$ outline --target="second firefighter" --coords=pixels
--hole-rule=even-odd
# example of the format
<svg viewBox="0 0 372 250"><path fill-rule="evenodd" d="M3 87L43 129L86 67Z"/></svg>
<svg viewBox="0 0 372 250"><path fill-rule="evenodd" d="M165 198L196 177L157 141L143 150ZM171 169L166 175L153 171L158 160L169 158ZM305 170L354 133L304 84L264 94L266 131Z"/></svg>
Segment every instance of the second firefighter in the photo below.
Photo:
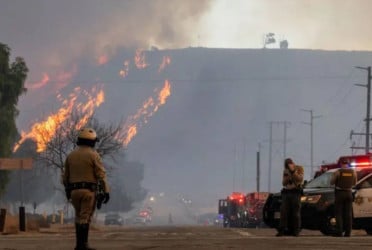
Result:
<svg viewBox="0 0 372 250"><path fill-rule="evenodd" d="M298 236L300 231L301 225L301 213L300 215L302 189L304 173L303 167L295 164L291 158L287 158L284 163L284 167L282 181L283 188L281 192L282 200L280 211L280 221L279 230L277 236L289 235Z"/></svg>

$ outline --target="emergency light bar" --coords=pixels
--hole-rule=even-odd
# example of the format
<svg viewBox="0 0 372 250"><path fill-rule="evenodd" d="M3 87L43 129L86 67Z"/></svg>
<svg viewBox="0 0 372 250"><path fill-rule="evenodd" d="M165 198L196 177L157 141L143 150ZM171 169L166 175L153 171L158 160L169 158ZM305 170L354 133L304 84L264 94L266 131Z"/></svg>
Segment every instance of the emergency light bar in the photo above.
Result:
<svg viewBox="0 0 372 250"><path fill-rule="evenodd" d="M228 200L234 201L238 201L239 203L243 203L245 198L244 194L242 193L237 192L233 192L228 198L230 199Z"/></svg>
<svg viewBox="0 0 372 250"><path fill-rule="evenodd" d="M352 167L360 167L358 166L362 167L371 166L372 164L371 162L351 162L350 165Z"/></svg>

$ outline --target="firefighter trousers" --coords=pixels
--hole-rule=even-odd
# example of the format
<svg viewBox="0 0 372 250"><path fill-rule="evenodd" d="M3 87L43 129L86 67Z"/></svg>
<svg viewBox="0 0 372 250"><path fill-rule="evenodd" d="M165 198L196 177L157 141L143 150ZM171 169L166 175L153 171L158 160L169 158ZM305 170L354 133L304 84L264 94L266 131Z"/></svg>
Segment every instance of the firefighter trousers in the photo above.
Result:
<svg viewBox="0 0 372 250"><path fill-rule="evenodd" d="M344 232L346 236L349 236L351 232L352 228L352 203L353 199L351 190L336 190L335 193L335 212L336 220L337 234L342 235Z"/></svg>
<svg viewBox="0 0 372 250"><path fill-rule="evenodd" d="M300 198L301 200L301 191L299 190L283 190L282 193L282 202L280 210L280 223L279 227L282 232L287 231L294 234L298 234L300 232L301 224L301 216L300 212L301 204Z"/></svg>
<svg viewBox="0 0 372 250"><path fill-rule="evenodd" d="M71 196L72 204L74 208L75 212L75 223L82 224L89 224L93 215L95 208L95 192L92 191L88 189L76 189L72 191Z"/></svg>

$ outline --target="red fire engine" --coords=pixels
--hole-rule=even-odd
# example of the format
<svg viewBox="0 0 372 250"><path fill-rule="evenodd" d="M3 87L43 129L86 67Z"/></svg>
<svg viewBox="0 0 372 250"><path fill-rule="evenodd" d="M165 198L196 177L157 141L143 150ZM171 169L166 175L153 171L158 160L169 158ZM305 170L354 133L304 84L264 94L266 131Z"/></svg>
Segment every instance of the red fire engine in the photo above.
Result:
<svg viewBox="0 0 372 250"><path fill-rule="evenodd" d="M262 208L267 198L269 193L265 192L254 192L246 194L238 192L234 192L225 199L219 200L219 205L218 210L219 214L223 216L223 223L224 227L256 227L261 225L262 221Z"/></svg>

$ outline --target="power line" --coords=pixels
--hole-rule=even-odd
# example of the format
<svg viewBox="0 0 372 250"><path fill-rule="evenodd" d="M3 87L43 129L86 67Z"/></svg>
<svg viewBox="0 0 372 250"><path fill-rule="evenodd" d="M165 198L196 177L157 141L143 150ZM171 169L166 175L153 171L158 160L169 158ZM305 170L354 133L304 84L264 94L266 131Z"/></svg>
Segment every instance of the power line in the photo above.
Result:
<svg viewBox="0 0 372 250"><path fill-rule="evenodd" d="M354 89L352 85L351 84L345 94L343 94L339 101L333 104L326 114L324 114L325 117L330 115L333 111L335 109L340 106L341 103L344 102L347 97L350 96L350 95ZM340 91L344 86L341 86L338 90L334 92L335 94L330 97L322 106L323 108L327 103L331 104L331 100L338 96ZM348 78L345 78L345 80L343 83L347 82L345 81L350 81L351 78L354 71L353 69L350 73Z"/></svg>
<svg viewBox="0 0 372 250"><path fill-rule="evenodd" d="M310 122L302 122L305 124L310 125L310 175L312 178L313 174L313 166L314 168L313 159L313 120L317 118L319 118L322 116L314 116L313 114L313 110L310 110L302 109L302 111L309 112L310 114Z"/></svg>
<svg viewBox="0 0 372 250"><path fill-rule="evenodd" d="M350 77L347 75L331 75L327 76L298 76L288 77L284 76L262 77L228 78L214 78L186 79L176 79L169 77L148 80L146 79L122 79L122 82L118 79L77 79L67 84L74 84L97 83L115 83L119 84L128 83L143 83L164 81L164 79L168 79L175 82L229 82L229 83L233 82L250 81L248 80L255 81L288 81L311 80L318 80L325 79L323 80L340 79L347 79ZM26 85L32 85L40 83L40 81L30 80L32 81L26 81ZM54 84L58 84L64 81L48 81L45 85Z"/></svg>
<svg viewBox="0 0 372 250"><path fill-rule="evenodd" d="M341 144L334 152L330 154L328 158L333 158L337 157L339 154L338 152L344 147L349 140L349 139L347 136L343 143L341 143ZM363 121L364 120L360 120L355 126L352 127L357 128L361 125L361 124ZM334 155L335 157L333 157Z"/></svg>

